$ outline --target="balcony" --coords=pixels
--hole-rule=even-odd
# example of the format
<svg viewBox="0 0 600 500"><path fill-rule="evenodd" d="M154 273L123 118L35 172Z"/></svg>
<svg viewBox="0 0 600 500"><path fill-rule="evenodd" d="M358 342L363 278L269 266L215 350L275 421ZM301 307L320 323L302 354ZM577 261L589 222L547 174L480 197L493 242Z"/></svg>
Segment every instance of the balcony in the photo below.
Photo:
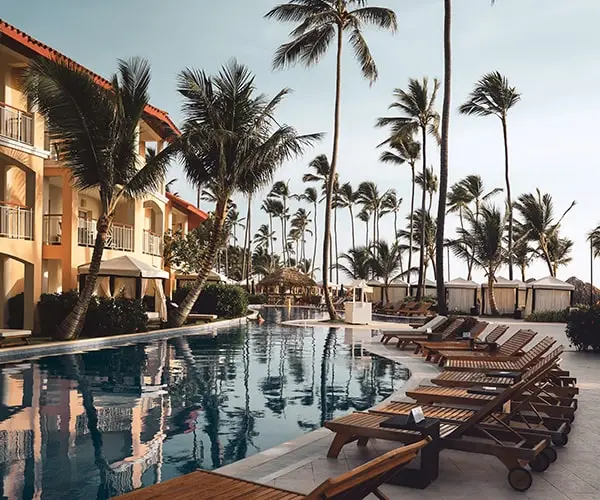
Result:
<svg viewBox="0 0 600 500"><path fill-rule="evenodd" d="M7 104L0 102L0 136L8 138L27 145L33 146L33 115L24 111L14 108Z"/></svg>
<svg viewBox="0 0 600 500"><path fill-rule="evenodd" d="M132 252L134 248L134 227L129 225L118 223L113 223L109 232L105 246L106 249L125 251ZM96 232L97 220L91 219L79 218L78 223L78 244L81 246L93 247L95 242L97 231Z"/></svg>
<svg viewBox="0 0 600 500"><path fill-rule="evenodd" d="M8 203L0 201L0 237L16 239L33 240L33 209L28 207Z"/></svg>
<svg viewBox="0 0 600 500"><path fill-rule="evenodd" d="M43 244L50 245L61 245L62 229L62 214L44 214L43 219Z"/></svg>
<svg viewBox="0 0 600 500"><path fill-rule="evenodd" d="M143 239L143 253L154 256L162 256L162 240L161 236L148 230L144 230Z"/></svg>

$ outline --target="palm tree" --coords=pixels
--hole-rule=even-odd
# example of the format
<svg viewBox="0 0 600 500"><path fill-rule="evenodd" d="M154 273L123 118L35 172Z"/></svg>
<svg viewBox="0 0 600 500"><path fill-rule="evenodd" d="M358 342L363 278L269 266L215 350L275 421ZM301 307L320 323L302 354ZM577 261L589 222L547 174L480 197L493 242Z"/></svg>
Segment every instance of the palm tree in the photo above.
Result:
<svg viewBox="0 0 600 500"><path fill-rule="evenodd" d="M368 247L369 243L369 226L371 215L369 211L363 208L358 214L357 217L360 221L365 223L365 246Z"/></svg>
<svg viewBox="0 0 600 500"><path fill-rule="evenodd" d="M312 265L311 274L314 270L315 262L316 258L317 244L317 213L318 209L317 205L319 201L317 192L314 187L306 187L304 193L296 195L297 199L306 201L307 203L311 204L314 210L314 217L313 222L314 226L313 237L313 256L311 262Z"/></svg>
<svg viewBox="0 0 600 500"><path fill-rule="evenodd" d="M555 276L555 268L550 250L550 241L558 236L561 222L569 211L575 206L576 202L574 200L557 221L555 219L553 201L551 195L547 193L543 194L536 188L536 194L530 193L522 194L514 204L514 208L520 213L521 219L519 223L519 232L525 235L530 241L534 241L538 246L537 252L543 258L547 265L551 276Z"/></svg>
<svg viewBox="0 0 600 500"><path fill-rule="evenodd" d="M61 144L64 166L69 169L74 187L79 190L99 189L100 211L96 228L97 232L89 271L75 307L57 329L57 338L72 339L79 337L96 283L106 241L111 232L113 219L119 202L124 198L141 196L157 190L167 171L168 163L179 144L174 144L142 161L138 153L138 128L149 100L150 68L148 63L141 59L119 60L117 74L112 77L110 89L99 85L90 74L65 58L58 57L52 60L42 59L31 61L25 76L24 91L29 102L37 107L48 123L50 139Z"/></svg>
<svg viewBox="0 0 600 500"><path fill-rule="evenodd" d="M371 270L371 254L367 247L359 246L355 248L348 250L348 252L339 254L340 260L346 261L346 264L338 264L339 269L350 279L361 279L368 280Z"/></svg>
<svg viewBox="0 0 600 500"><path fill-rule="evenodd" d="M505 172L505 178L507 194L508 220L508 251L509 279L513 279L513 261L512 248L514 239L513 234L513 217L509 170L508 138L507 129L507 119L508 111L520 101L521 96L515 88L510 86L506 78L500 72L492 72L484 75L476 84L474 89L469 95L466 102L460 106L459 110L462 114L477 116L486 116L495 115L501 120L504 144Z"/></svg>
<svg viewBox="0 0 600 500"><path fill-rule="evenodd" d="M593 264L594 258L600 257L600 226L598 226L587 235L587 239L590 243L590 307L594 304L593 268Z"/></svg>
<svg viewBox="0 0 600 500"><path fill-rule="evenodd" d="M427 209L428 214L431 215L431 211L433 196L438 190L438 179L433 170L433 166L429 168L426 168L424 172L417 175L416 182L420 187L426 191L429 197L429 201Z"/></svg>
<svg viewBox="0 0 600 500"><path fill-rule="evenodd" d="M496 303L494 285L498 269L506 262L508 251L503 247L504 241L504 232L507 222L507 215L502 215L498 209L494 206L484 204L481 208L479 217L475 217L471 212L466 213L469 226L466 230L458 229L459 238L452 242L451 246L456 256L473 261L475 265L483 270L487 277L489 300L490 307L493 315L499 315Z"/></svg>
<svg viewBox="0 0 600 500"><path fill-rule="evenodd" d="M424 212L420 209L416 209L413 219L413 231L415 234L415 244L424 252L425 256L424 266L425 274L429 264L431 260L434 275L437 279L437 269L435 263L436 241L436 223L427 212ZM405 230L399 230L398 237L408 241L410 233L410 227ZM425 239L421 241L421 235L419 229L424 226L425 228ZM407 219L410 225L410 215ZM423 213L426 215L423 217Z"/></svg>
<svg viewBox="0 0 600 500"><path fill-rule="evenodd" d="M273 185L268 195L269 198L281 201L283 207L282 214L280 215L282 223L282 234L287 234L287 221L289 218L289 213L288 200L292 195L289 188L289 181L286 182L282 181L276 181ZM285 266L286 258L286 254L284 250L283 258Z"/></svg>
<svg viewBox="0 0 600 500"><path fill-rule="evenodd" d="M478 216L481 203L487 200L491 197L503 191L503 188L495 188L486 193L485 190L483 180L480 175L475 174L467 175L467 176L459 182L460 185L464 190L468 198L468 203L474 202L475 206L475 211L474 209L475 216Z"/></svg>
<svg viewBox="0 0 600 500"><path fill-rule="evenodd" d="M345 32L354 51L355 58L360 62L362 75L372 83L377 79L378 74L376 65L362 32L362 26L369 25L395 32L397 25L395 13L390 9L366 6L368 0L291 0L287 3L279 5L268 12L265 17L279 21L299 23L290 35L293 40L280 46L276 51L273 63L274 68L283 68L300 61L307 66L315 65L320 61L334 40L336 41L336 73L333 142L330 173L326 196L323 253L324 294L330 318L338 318L327 285L327 269L329 265L329 255L331 216L333 193L333 182L337 167L340 118L342 59L343 37Z"/></svg>
<svg viewBox="0 0 600 500"><path fill-rule="evenodd" d="M393 243L390 247L386 241L381 240L374 243L371 252L371 258L370 265L374 276L383 280L385 301L389 304L389 287L391 283L399 278L402 274L401 267L402 258L400 249L397 243Z"/></svg>
<svg viewBox="0 0 600 500"><path fill-rule="evenodd" d="M256 246L265 250L269 251L269 246L273 239L275 239L274 232L272 232L267 224L262 224L257 231L254 236L253 240Z"/></svg>
<svg viewBox="0 0 600 500"><path fill-rule="evenodd" d="M306 211L304 208L298 208L291 220L291 224L293 228L300 231L300 240L302 245L300 258L304 260L306 259L306 252L305 248L306 244L306 233L313 235L309 227L311 220L311 213Z"/></svg>
<svg viewBox="0 0 600 500"><path fill-rule="evenodd" d="M338 191L337 204L339 208L348 208L350 217L351 225L352 248L356 248L355 235L355 227L353 209L354 206L358 200L358 193L353 190L351 183L347 182L339 187Z"/></svg>
<svg viewBox="0 0 600 500"><path fill-rule="evenodd" d="M331 269L336 271L336 283L339 283L339 270L337 266L339 257L338 244L338 221L337 216L338 210L341 206L339 191L339 181L338 176L336 173L333 183L333 193L331 201L331 208L333 212L334 245L330 245L330 259L333 265L332 265ZM335 254L335 263L333 263L332 248ZM332 281L332 276L330 273L330 281ZM327 196L325 192L325 200Z"/></svg>
<svg viewBox="0 0 600 500"><path fill-rule="evenodd" d="M244 225L245 218L241 217L239 212L236 208L230 207L227 214L227 218L226 223L231 230L234 242L234 246L238 246L237 228L245 229L245 223Z"/></svg>
<svg viewBox="0 0 600 500"><path fill-rule="evenodd" d="M433 79L433 88L430 92L428 79L424 77L421 81L409 78L408 91L399 88L394 90L395 101L388 108L398 108L405 116L397 117L383 117L378 119L377 126L386 126L391 125L393 135L398 136L404 134L414 135L417 131L421 131L421 138L423 170L423 177L426 177L426 168L427 137L428 133L438 139L439 115L435 108L435 101L440 84L437 79ZM424 291L425 267L425 253L423 249L420 253L418 286L416 299L420 300ZM426 212L426 191L422 190L421 212ZM426 228L423 224L420 229L421 236L419 240L424 241Z"/></svg>
<svg viewBox="0 0 600 500"><path fill-rule="evenodd" d="M357 190L357 202L373 216L373 242L377 241L379 237L379 221L381 217L382 206L383 202L389 191L382 194L381 195L375 182L371 181L365 181L360 184Z"/></svg>
<svg viewBox="0 0 600 500"><path fill-rule="evenodd" d="M397 194L395 189L391 189L387 191L387 192L382 201L381 214L383 216L392 213L394 216L394 238L397 243L397 231L398 233L397 220L398 214L401 208L402 198L398 198Z"/></svg>
<svg viewBox="0 0 600 500"><path fill-rule="evenodd" d="M180 194L177 192L173 192L173 190L172 186L176 183L178 179L176 178L174 178L165 183L165 192L172 194L175 196L177 196Z"/></svg>
<svg viewBox="0 0 600 500"><path fill-rule="evenodd" d="M575 243L569 238L560 237L556 232L549 238L548 245L548 250L551 262L552 262L553 276L556 276L558 268L567 264L573 260L570 254Z"/></svg>
<svg viewBox="0 0 600 500"><path fill-rule="evenodd" d="M239 192L246 195L261 188L271 181L274 171L285 161L301 155L305 148L321 138L321 134L299 135L294 128L276 121L274 114L278 106L289 93L289 89L283 89L271 100L256 92L253 76L249 70L235 61L231 61L214 77L199 71L188 69L180 73L178 89L184 98L183 112L186 120L183 133L183 166L189 180L196 185L210 185L217 196L215 211L215 222L197 278L178 309L173 310L170 320L171 326L182 326L198 297L207 276L213 266L215 255L220 243L229 199L233 193Z"/></svg>
<svg viewBox="0 0 600 500"><path fill-rule="evenodd" d="M285 221L289 216L289 211L284 211L283 203L279 200L272 198L269 199L270 203L271 203L270 208L272 211L273 217L280 219L281 225L281 231L282 239L281 237L282 252L281 256L284 266L288 265L287 264L286 253L286 242Z"/></svg>
<svg viewBox="0 0 600 500"><path fill-rule="evenodd" d="M268 198L262 201L261 208L269 217L269 232L272 236L270 242L270 253L274 255L274 241L276 238L274 237L275 233L273 229L273 218L278 209L280 203L276 200L270 199Z"/></svg>
<svg viewBox="0 0 600 500"><path fill-rule="evenodd" d="M459 217L460 228L464 231L464 212L469 210L469 205L470 198L464 187L459 183L455 183L450 189L447 198L447 213L458 213ZM471 260L467 258L467 279L472 280L472 266L473 264Z"/></svg>
<svg viewBox="0 0 600 500"><path fill-rule="evenodd" d="M390 149L381 153L380 161L399 165L408 163L411 168L411 185L410 228L409 245L408 268L409 273L408 277L409 281L412 270L413 238L413 220L415 196L416 176L415 166L420 156L420 144L412 138L410 134L404 133L391 137L388 141Z"/></svg>

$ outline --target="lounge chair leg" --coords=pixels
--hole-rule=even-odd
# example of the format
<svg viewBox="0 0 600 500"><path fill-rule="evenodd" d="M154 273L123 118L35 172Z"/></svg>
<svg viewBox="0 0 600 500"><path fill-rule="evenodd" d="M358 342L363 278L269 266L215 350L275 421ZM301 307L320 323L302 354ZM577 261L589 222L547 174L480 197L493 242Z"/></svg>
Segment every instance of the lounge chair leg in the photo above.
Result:
<svg viewBox="0 0 600 500"><path fill-rule="evenodd" d="M357 439L357 437L351 435L347 435L339 433L337 433L332 442L328 451L327 456L329 458L337 458L339 454L343 447L348 443Z"/></svg>
<svg viewBox="0 0 600 500"><path fill-rule="evenodd" d="M382 492L378 488L373 491L373 495L374 495L380 500L389 500L389 497L388 497Z"/></svg>
<svg viewBox="0 0 600 500"><path fill-rule="evenodd" d="M368 437L362 437L358 439L357 445L363 447L367 446L369 439Z"/></svg>

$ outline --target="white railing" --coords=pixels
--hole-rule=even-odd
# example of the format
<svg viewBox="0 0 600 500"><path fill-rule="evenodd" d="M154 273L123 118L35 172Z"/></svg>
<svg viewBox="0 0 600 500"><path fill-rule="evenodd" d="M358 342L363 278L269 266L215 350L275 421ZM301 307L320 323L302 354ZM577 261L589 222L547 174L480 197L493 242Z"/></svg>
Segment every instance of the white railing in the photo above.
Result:
<svg viewBox="0 0 600 500"><path fill-rule="evenodd" d="M161 256L162 244L161 238L159 235L148 230L144 230L143 237L143 253L155 256Z"/></svg>
<svg viewBox="0 0 600 500"><path fill-rule="evenodd" d="M7 203L0 201L0 237L29 240L33 240L33 209L31 208Z"/></svg>
<svg viewBox="0 0 600 500"><path fill-rule="evenodd" d="M125 251L133 251L134 245L134 226L117 223L113 223L109 232L105 246L105 248L109 249ZM78 223L78 244L84 246L94 246L97 232L96 230L97 220L93 219L89 219L79 218Z"/></svg>
<svg viewBox="0 0 600 500"><path fill-rule="evenodd" d="M43 219L43 244L50 245L60 245L62 240L62 214L44 214Z"/></svg>
<svg viewBox="0 0 600 500"><path fill-rule="evenodd" d="M33 145L33 117L31 114L12 107L0 101L0 135L29 145Z"/></svg>

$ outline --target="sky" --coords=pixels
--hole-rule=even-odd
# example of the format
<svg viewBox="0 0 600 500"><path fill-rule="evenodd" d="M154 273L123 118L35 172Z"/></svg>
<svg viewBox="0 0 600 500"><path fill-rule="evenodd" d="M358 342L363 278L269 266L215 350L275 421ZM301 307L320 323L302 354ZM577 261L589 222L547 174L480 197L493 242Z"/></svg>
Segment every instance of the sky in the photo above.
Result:
<svg viewBox="0 0 600 500"><path fill-rule="evenodd" d="M587 232L600 223L597 200L600 177L596 146L598 135L596 114L600 108L600 94L595 90L600 77L598 58L600 50L600 1L584 0L541 2L537 0L498 0L492 8L488 0L454 0L453 15L453 78L449 160L450 184L469 174L481 174L487 188L504 187L504 163L501 124L496 117L478 118L459 115L458 108L483 73L499 70L523 96L510 113L508 124L512 197L539 189L552 195L558 215L574 200L578 203L563 222L561 233L575 241L572 263L560 269L557 277L565 279L573 275L589 280L589 250L585 240ZM335 65L331 50L316 67L272 71L271 63L274 50L287 40L292 25L277 24L262 17L278 0L179 0L172 2L153 0L1 0L0 17L105 77L115 72L117 58L140 56L150 60L152 70L151 103L169 112L176 123L181 124L180 99L175 89L177 73L190 66L214 73L233 56L255 73L258 90L271 96L285 86L295 90L280 108L279 120L297 128L300 133L324 132L326 137L302 158L284 165L274 179L288 181L293 192L303 192L302 175L311 159L320 153L331 154ZM443 78L443 0L376 0L368 3L393 9L398 17L398 32L394 35L369 29L364 32L379 70L379 80L371 86L361 77L360 69L348 49L343 60L342 104L339 167L340 182L351 182L355 188L364 180L376 181L381 191L393 188L403 200L402 218L407 217L410 200L410 168L379 163L379 143L386 138L386 130L373 127L377 117L387 115L394 88L405 88L409 78ZM168 177L178 179L174 190L192 202L196 194L177 165L173 167ZM350 247L350 221L346 210L338 214L340 252ZM258 208L266 193L262 193L253 210L253 232L268 219ZM526 277L540 278L549 274L545 265L538 260L530 268ZM451 257L451 277L466 277L466 264ZM393 216L381 219L381 237L393 239ZM439 171L438 147L431 145L427 161ZM447 237L451 237L458 220L452 215L447 220ZM357 240L364 239L364 224L357 222ZM245 213L245 200L238 198L238 207ZM482 281L483 274L476 271L474 278ZM206 201L200 208L211 210ZM437 106L441 111L441 91ZM502 204L502 194L494 200Z"/></svg>

